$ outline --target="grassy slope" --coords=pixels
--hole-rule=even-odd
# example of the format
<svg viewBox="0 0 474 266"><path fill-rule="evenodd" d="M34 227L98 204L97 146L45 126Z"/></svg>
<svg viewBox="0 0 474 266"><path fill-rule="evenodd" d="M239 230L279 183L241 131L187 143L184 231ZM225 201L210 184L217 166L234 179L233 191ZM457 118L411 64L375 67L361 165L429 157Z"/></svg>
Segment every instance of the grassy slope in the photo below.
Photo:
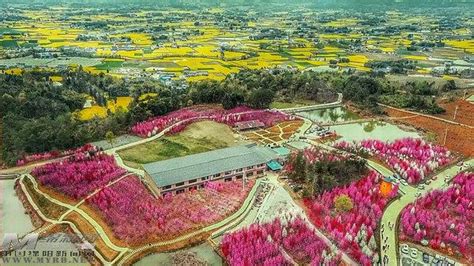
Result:
<svg viewBox="0 0 474 266"><path fill-rule="evenodd" d="M241 144L241 143L228 126L209 121L203 121L192 124L184 131L176 135L163 138L141 145L136 146L119 152L121 157L132 166L137 166L137 163L141 164L194 154Z"/></svg>

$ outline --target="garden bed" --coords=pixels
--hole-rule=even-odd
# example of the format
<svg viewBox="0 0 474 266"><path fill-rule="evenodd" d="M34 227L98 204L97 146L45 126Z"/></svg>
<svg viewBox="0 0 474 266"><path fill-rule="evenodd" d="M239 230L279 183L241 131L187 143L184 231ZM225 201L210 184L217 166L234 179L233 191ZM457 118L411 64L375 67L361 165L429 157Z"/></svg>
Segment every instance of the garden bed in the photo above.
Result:
<svg viewBox="0 0 474 266"><path fill-rule="evenodd" d="M288 140L291 136L297 132L304 122L305 121L297 119L299 120L285 121L277 124L273 126L268 128L250 132L243 133L244 136L253 141L258 142L265 144L276 143L284 140Z"/></svg>

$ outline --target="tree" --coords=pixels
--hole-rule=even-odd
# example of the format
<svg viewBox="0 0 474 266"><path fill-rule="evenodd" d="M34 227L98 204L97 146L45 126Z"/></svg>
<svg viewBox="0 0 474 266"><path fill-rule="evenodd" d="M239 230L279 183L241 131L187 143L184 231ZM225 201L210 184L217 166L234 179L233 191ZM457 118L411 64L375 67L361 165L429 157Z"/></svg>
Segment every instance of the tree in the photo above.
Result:
<svg viewBox="0 0 474 266"><path fill-rule="evenodd" d="M250 107L258 109L262 109L269 108L270 104L274 101L273 100L275 94L272 90L260 88L252 92L249 97L248 101L247 101Z"/></svg>
<svg viewBox="0 0 474 266"><path fill-rule="evenodd" d="M454 90L458 89L457 88L454 80L448 80L444 85L442 89L443 91L448 92Z"/></svg>
<svg viewBox="0 0 474 266"><path fill-rule="evenodd" d="M304 180L306 177L306 169L307 171L306 161L304 158L303 152L300 151L296 156L293 163L294 167L294 168L290 175L289 176L290 178L300 182Z"/></svg>
<svg viewBox="0 0 474 266"><path fill-rule="evenodd" d="M232 91L230 92L226 92L223 97L222 102L224 109L231 109L236 107L244 102L244 96L241 94L237 92Z"/></svg>
<svg viewBox="0 0 474 266"><path fill-rule="evenodd" d="M351 198L347 195L346 194L342 194L342 195L337 196L334 200L335 207L337 211L342 212L346 212L350 211L353 207L353 202Z"/></svg>
<svg viewBox="0 0 474 266"><path fill-rule="evenodd" d="M113 147L114 144L116 140L116 136L115 135L112 131L108 131L105 135L107 142Z"/></svg>

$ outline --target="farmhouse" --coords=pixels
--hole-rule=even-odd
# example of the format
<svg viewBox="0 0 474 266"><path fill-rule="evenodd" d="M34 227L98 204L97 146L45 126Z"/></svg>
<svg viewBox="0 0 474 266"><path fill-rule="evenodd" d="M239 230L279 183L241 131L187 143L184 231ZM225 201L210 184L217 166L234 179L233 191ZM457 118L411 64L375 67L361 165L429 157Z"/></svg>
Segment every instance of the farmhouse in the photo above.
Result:
<svg viewBox="0 0 474 266"><path fill-rule="evenodd" d="M233 180L241 180L245 178L262 176L269 168L275 170L282 169L279 163L283 158L277 152L267 147L258 146L254 144L226 148L162 161L146 164L144 166L147 178L152 180L156 185L157 191L153 191L158 195L162 195L169 192L178 194L190 190L204 187L206 182L220 180L227 182Z"/></svg>

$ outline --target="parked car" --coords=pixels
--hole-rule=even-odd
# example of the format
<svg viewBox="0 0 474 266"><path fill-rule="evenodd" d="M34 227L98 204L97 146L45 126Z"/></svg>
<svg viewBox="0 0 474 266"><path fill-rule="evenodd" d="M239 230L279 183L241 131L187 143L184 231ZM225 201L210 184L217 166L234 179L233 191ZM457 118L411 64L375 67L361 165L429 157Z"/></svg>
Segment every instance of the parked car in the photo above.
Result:
<svg viewBox="0 0 474 266"><path fill-rule="evenodd" d="M401 249L402 253L407 254L409 254L409 249L408 245L405 244L401 246Z"/></svg>
<svg viewBox="0 0 474 266"><path fill-rule="evenodd" d="M410 254L410 255L413 259L417 258L418 254L418 253L416 248L412 248Z"/></svg>
<svg viewBox="0 0 474 266"><path fill-rule="evenodd" d="M406 180L402 179L400 181L403 185L407 186L408 184Z"/></svg>
<svg viewBox="0 0 474 266"><path fill-rule="evenodd" d="M423 253L422 258L424 263L429 263L430 261L430 255L424 252Z"/></svg>
<svg viewBox="0 0 474 266"><path fill-rule="evenodd" d="M442 262L438 259L437 258L433 258L433 260L431 262L431 266L436 266L441 265Z"/></svg>

